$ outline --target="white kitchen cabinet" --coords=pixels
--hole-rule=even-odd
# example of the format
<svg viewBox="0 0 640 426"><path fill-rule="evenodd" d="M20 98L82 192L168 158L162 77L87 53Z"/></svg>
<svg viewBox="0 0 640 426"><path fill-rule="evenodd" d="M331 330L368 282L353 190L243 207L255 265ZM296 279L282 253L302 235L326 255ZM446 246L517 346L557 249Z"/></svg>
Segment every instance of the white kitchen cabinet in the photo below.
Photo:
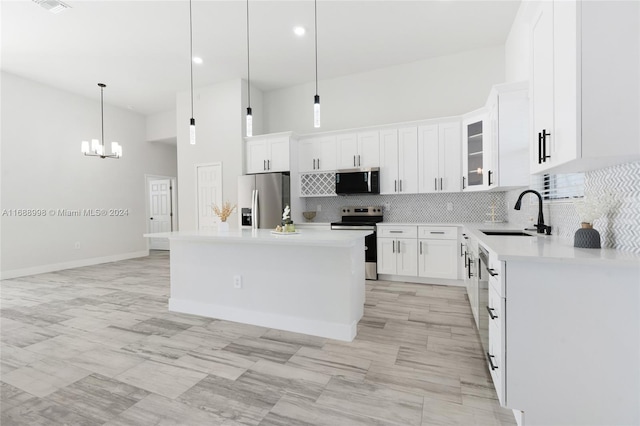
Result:
<svg viewBox="0 0 640 426"><path fill-rule="evenodd" d="M308 172L333 171L337 169L337 147L336 136L332 135L322 136L307 138L300 140L298 144L298 160L299 172Z"/></svg>
<svg viewBox="0 0 640 426"><path fill-rule="evenodd" d="M270 135L268 136L263 136L247 138L245 148L245 166L247 174L289 171L290 165L290 135Z"/></svg>
<svg viewBox="0 0 640 426"><path fill-rule="evenodd" d="M417 126L410 126L397 129L392 129L380 131L380 169L381 183L380 194L409 194L418 193L418 162L417 155L418 141Z"/></svg>
<svg viewBox="0 0 640 426"><path fill-rule="evenodd" d="M380 163L380 135L378 130L373 131L357 132L337 135L338 169L363 168L379 167Z"/></svg>
<svg viewBox="0 0 640 426"><path fill-rule="evenodd" d="M462 122L463 139L462 148L462 185L463 191L472 191L485 190L489 188L488 170L490 170L491 154L491 148L488 137L487 116L486 110L484 108L465 115Z"/></svg>
<svg viewBox="0 0 640 426"><path fill-rule="evenodd" d="M418 260L417 253L418 243L416 226L385 226L378 228L377 249L377 270L378 274L384 274L408 276L418 276Z"/></svg>
<svg viewBox="0 0 640 426"><path fill-rule="evenodd" d="M490 162L486 165L487 171L487 186L491 189L508 189L529 186L530 182L529 161L529 105L528 86L527 82L520 82L493 86L487 102L488 118L488 134L491 156Z"/></svg>
<svg viewBox="0 0 640 426"><path fill-rule="evenodd" d="M637 120L640 115L639 87L640 63L640 1L550 1L540 3L540 7L531 24L531 103L530 164L532 173L585 171L640 159L640 127Z"/></svg>
<svg viewBox="0 0 640 426"><path fill-rule="evenodd" d="M419 193L447 192L461 192L461 133L459 120L418 126L418 149Z"/></svg>
<svg viewBox="0 0 640 426"><path fill-rule="evenodd" d="M458 228L454 226L420 226L418 229L418 275L422 277L435 278L454 279L458 279Z"/></svg>

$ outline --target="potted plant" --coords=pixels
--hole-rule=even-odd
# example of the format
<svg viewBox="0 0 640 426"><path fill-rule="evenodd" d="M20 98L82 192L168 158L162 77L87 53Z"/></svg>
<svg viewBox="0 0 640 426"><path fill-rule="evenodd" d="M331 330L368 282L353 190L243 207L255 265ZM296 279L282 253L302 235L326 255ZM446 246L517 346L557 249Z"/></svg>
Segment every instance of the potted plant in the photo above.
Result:
<svg viewBox="0 0 640 426"><path fill-rule="evenodd" d="M595 229L593 229L593 225L596 220L609 212L615 204L615 196L609 192L596 197L587 198L586 197L579 201L574 202L575 208L581 223L581 228L577 230L574 236L574 246L581 248L601 248L600 233Z"/></svg>
<svg viewBox="0 0 640 426"><path fill-rule="evenodd" d="M227 222L228 217L230 216L236 207L236 205L231 206L230 202L225 201L221 208L214 204L212 207L215 215L220 219L220 223L218 225L218 231L229 231L229 226Z"/></svg>

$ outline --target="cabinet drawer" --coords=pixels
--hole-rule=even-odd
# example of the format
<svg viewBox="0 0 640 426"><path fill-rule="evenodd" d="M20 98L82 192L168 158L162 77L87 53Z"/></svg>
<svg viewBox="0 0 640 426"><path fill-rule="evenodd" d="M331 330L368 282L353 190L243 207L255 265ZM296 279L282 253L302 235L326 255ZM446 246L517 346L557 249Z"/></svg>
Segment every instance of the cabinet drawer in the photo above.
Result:
<svg viewBox="0 0 640 426"><path fill-rule="evenodd" d="M452 240L456 240L457 238L458 231L457 227L440 227L424 226L420 226L418 229L419 238L424 239L433 239Z"/></svg>
<svg viewBox="0 0 640 426"><path fill-rule="evenodd" d="M506 399L505 388L506 371L505 370L505 355L503 341L503 330L501 330L497 324L489 323L489 348L488 353L485 354L494 386L499 400L503 406L507 403Z"/></svg>
<svg viewBox="0 0 640 426"><path fill-rule="evenodd" d="M384 238L417 238L417 226L383 226L378 228L378 236Z"/></svg>
<svg viewBox="0 0 640 426"><path fill-rule="evenodd" d="M491 313L489 315L490 317L489 322L498 324L501 330L504 320L504 300L494 288L490 286L488 292L488 307ZM480 309L487 309L487 307L480 307Z"/></svg>
<svg viewBox="0 0 640 426"><path fill-rule="evenodd" d="M493 262L492 263L490 259L489 273L492 274L489 278L489 287L494 289L500 297L504 298L506 297L505 280L505 268L503 268L503 262ZM493 263L493 267L491 266Z"/></svg>

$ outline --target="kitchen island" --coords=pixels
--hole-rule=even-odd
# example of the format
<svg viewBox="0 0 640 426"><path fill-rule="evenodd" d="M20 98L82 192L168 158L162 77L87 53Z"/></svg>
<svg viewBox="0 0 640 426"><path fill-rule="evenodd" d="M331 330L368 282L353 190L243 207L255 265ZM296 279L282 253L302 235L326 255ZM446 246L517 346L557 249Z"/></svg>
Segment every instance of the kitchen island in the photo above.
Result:
<svg viewBox="0 0 640 426"><path fill-rule="evenodd" d="M365 252L364 237L372 231L345 231L337 232L307 229L295 234L279 235L263 229L238 229L224 232L212 231L200 231L145 234L145 237L168 238L170 242L171 292L169 302L169 310L347 341L352 341L356 334L358 322L363 315L365 291Z"/></svg>

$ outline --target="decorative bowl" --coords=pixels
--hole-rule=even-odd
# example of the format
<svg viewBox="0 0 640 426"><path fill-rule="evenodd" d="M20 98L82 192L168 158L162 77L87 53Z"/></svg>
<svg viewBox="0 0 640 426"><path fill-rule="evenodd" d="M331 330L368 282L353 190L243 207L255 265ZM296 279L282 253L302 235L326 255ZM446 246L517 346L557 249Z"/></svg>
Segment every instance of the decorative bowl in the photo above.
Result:
<svg viewBox="0 0 640 426"><path fill-rule="evenodd" d="M307 211L302 213L304 218L307 220L305 221L311 222L315 217L316 216L316 212L314 211Z"/></svg>

